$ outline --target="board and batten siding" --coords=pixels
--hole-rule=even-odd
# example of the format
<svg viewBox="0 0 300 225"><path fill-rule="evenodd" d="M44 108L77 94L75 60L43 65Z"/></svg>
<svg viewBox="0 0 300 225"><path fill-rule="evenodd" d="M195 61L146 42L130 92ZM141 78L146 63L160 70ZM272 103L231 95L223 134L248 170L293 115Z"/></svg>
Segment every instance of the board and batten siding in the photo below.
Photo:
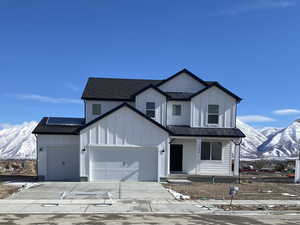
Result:
<svg viewBox="0 0 300 225"><path fill-rule="evenodd" d="M236 115L236 100L217 87L213 87L196 96L191 99L191 127L203 127L230 128L235 127ZM215 104L219 105L219 125L207 125L207 112L208 104Z"/></svg>
<svg viewBox="0 0 300 225"><path fill-rule="evenodd" d="M190 101L168 101L167 104L167 125L190 125ZM182 115L178 116L173 115L173 105L181 105L181 114Z"/></svg>
<svg viewBox="0 0 300 225"><path fill-rule="evenodd" d="M155 121L163 125L165 125L166 121L166 97L162 94L160 93L156 90L152 88L150 88L138 94L135 99L135 106L137 109L145 114L146 112L146 102L155 102Z"/></svg>
<svg viewBox="0 0 300 225"><path fill-rule="evenodd" d="M37 144L38 164L38 176L42 176L46 177L47 173L47 148L72 148L72 150L77 151L79 155L79 135L52 135L38 134L37 137Z"/></svg>
<svg viewBox="0 0 300 225"><path fill-rule="evenodd" d="M92 105L95 104L101 104L101 114L103 114L107 112L124 103L124 101L109 101L91 100L85 100L85 107L86 123L87 123L96 118L100 116L98 115L94 115L92 112ZM132 102L127 102L128 104L133 105L135 104Z"/></svg>
<svg viewBox="0 0 300 225"><path fill-rule="evenodd" d="M183 92L194 93L199 91L205 88L205 86L198 81L191 77L191 76L184 72L183 72L172 79L171 79L158 87L161 90L165 92Z"/></svg>
<svg viewBox="0 0 300 225"><path fill-rule="evenodd" d="M143 117L127 107L124 106L106 117L92 124L84 129L80 133L80 149L87 149L91 146L114 146L133 147L137 146L148 147L157 147L159 151L159 158L160 164L159 166L160 176L166 176L166 162L167 160L165 152L168 147L168 133L155 125ZM88 164L89 160L88 151L81 151L81 176L88 176ZM166 150L163 153L162 150Z"/></svg>

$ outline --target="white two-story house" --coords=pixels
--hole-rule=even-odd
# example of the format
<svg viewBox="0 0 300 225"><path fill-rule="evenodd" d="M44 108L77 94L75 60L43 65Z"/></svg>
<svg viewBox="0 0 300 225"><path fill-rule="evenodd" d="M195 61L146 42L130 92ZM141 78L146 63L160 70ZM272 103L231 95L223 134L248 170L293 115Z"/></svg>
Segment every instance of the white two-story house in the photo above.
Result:
<svg viewBox="0 0 300 225"><path fill-rule="evenodd" d="M223 87L217 82L204 81L189 71L185 69L163 80L95 78L89 78L82 96L85 114L84 118L68 118L44 117L37 126L33 132L37 137L38 161L38 174L41 179L50 180L72 180L95 181L109 180L118 181L158 181L163 178L167 178L173 173L185 173L193 175L232 176L237 176L239 172L239 144L244 135L236 126L237 103L241 101L239 97ZM234 170L232 165L234 161Z"/></svg>

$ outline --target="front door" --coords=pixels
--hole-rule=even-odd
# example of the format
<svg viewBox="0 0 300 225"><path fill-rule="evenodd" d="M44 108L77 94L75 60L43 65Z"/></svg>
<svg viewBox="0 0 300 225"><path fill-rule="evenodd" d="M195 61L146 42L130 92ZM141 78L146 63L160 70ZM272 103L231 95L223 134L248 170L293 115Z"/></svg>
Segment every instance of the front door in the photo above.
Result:
<svg viewBox="0 0 300 225"><path fill-rule="evenodd" d="M182 171L183 152L183 145L178 145L172 144L174 145L170 145L170 171Z"/></svg>

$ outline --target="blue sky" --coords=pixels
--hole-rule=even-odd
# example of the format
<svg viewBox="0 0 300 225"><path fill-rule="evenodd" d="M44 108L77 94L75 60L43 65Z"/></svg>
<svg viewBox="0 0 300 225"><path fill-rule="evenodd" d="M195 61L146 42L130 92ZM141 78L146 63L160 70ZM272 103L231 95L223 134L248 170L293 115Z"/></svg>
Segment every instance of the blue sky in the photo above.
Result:
<svg viewBox="0 0 300 225"><path fill-rule="evenodd" d="M99 1L95 0L83 1L45 1L0 0L0 124L16 124L25 121L38 120L44 116L83 116L83 106L80 97L88 76L162 79L185 67L205 80L216 80L244 99L238 106L238 113L243 120L256 127L274 126L279 127L285 126L295 119L300 117L299 85L300 81L300 0L246 0L184 1L172 0L168 1L124 0Z"/></svg>

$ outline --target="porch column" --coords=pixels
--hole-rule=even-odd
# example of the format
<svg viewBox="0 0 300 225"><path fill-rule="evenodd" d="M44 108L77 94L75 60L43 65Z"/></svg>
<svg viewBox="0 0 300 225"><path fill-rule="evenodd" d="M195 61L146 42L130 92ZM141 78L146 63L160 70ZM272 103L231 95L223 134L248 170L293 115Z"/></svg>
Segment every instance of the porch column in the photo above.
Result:
<svg viewBox="0 0 300 225"><path fill-rule="evenodd" d="M200 170L201 153L201 146L202 140L199 136L196 140L196 160L195 158L196 163L195 174L200 174L201 171Z"/></svg>
<svg viewBox="0 0 300 225"><path fill-rule="evenodd" d="M234 157L234 176L239 176L240 160L240 145L238 144L233 143L235 144Z"/></svg>

